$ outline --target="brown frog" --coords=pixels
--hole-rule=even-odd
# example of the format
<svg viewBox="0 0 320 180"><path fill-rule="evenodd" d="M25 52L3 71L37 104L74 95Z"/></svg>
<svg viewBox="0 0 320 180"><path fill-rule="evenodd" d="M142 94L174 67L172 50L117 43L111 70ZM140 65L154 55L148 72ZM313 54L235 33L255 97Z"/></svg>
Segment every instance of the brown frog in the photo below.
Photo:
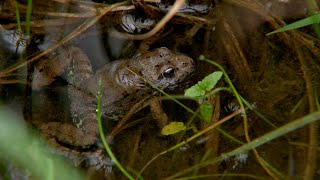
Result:
<svg viewBox="0 0 320 180"><path fill-rule="evenodd" d="M112 119L117 116L123 116L134 104L154 91L156 91L149 85L151 84L160 89L174 89L178 84L182 80L193 71L194 65L193 60L189 57L179 53L175 53L164 47L136 55L130 59L117 60L107 64L93 74L90 62L87 56L77 47L70 46L60 52L55 58L57 66L50 62L44 62L35 70L33 82L33 87L36 89L44 85L50 84L54 77L63 74L68 83L68 94L70 101L70 109L73 121L76 126L66 123L52 122L42 125L41 129L54 136L61 142L69 144L73 146L87 147L94 144L98 139L98 130L96 116L96 110L97 94L99 87L98 83L100 78L102 83L102 113L104 117ZM56 70L52 69L69 64L67 70Z"/></svg>

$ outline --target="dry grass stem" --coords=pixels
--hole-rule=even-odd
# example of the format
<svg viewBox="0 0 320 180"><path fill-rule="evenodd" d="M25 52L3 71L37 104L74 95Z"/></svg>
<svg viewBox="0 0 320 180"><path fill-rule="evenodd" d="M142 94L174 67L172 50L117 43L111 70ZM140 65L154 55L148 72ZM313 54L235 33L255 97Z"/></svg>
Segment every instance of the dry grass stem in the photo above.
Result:
<svg viewBox="0 0 320 180"><path fill-rule="evenodd" d="M313 179L315 176L315 172L317 164L317 157L318 135L318 122L314 122L309 124L309 144L307 153L306 166L303 179L307 180L309 179ZM312 80L310 76L310 70L306 62L306 58L310 58L307 53L302 51L300 46L295 42L292 42L295 44L298 57L299 61L301 65L301 69L303 73L303 77L305 81L308 100L309 108L309 112L311 113L316 111L316 107L314 94L314 88L312 84Z"/></svg>
<svg viewBox="0 0 320 180"><path fill-rule="evenodd" d="M118 3L115 4L107 7L101 8L98 15L88 20L82 24L65 38L55 45L49 48L43 52L28 60L27 61L20 64L12 67L2 72L0 72L0 78L6 75L7 74L12 72L27 65L27 64L31 63L52 52L61 46L66 44L68 43L86 30L93 25L98 22L98 20L111 10L116 7L121 6L128 3L125 0L124 2Z"/></svg>

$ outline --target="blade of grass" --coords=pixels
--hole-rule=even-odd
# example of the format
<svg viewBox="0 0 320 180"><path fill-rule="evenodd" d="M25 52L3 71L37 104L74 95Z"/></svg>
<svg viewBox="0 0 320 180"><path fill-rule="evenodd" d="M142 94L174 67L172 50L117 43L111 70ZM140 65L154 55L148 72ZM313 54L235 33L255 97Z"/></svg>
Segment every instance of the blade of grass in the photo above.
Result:
<svg viewBox="0 0 320 180"><path fill-rule="evenodd" d="M245 137L247 142L251 142L251 140L249 134L249 128L247 115L245 111L244 103L241 96L236 89L233 84L231 80L226 72L223 67L219 64L209 59L205 58L205 56L201 55L199 58L199 59L207 62L216 66L221 72L222 70L225 80L229 86L232 92L236 98L238 102L243 113L242 113L244 128ZM272 166L262 159L257 150L253 149L253 151L255 155L257 160L260 164L265 170L269 175L276 179L278 179L278 176L282 176L280 172L274 170L277 170L274 168L269 168L272 167Z"/></svg>
<svg viewBox="0 0 320 180"><path fill-rule="evenodd" d="M16 18L18 30L19 31L21 32L21 22L20 18L19 5L17 1L16 1L15 5L16 9L15 11L16 15Z"/></svg>
<svg viewBox="0 0 320 180"><path fill-rule="evenodd" d="M16 10L15 8L15 11L17 24L18 30L17 29L18 33L19 39L22 39L22 35L21 22L20 16L19 5L17 1L15 3ZM20 42L19 42L16 47L16 51L17 53L20 45ZM22 56L20 53L20 60L24 58Z"/></svg>
<svg viewBox="0 0 320 180"><path fill-rule="evenodd" d="M320 14L315 14L317 15L310 16L301 20L295 22L287 25L283 27L269 33L267 33L267 36L277 33L286 31L295 29L310 25L314 24L319 23L320 19Z"/></svg>
<svg viewBox="0 0 320 180"><path fill-rule="evenodd" d="M27 8L26 19L26 34L29 38L30 36L30 23L32 8L32 0L28 0Z"/></svg>
<svg viewBox="0 0 320 180"><path fill-rule="evenodd" d="M97 100L97 116L99 132L101 140L108 154L117 167L128 179L133 180L135 179L122 167L122 166L116 158L106 140L105 137L102 126L101 117L101 96L102 86L101 77L99 80L99 87Z"/></svg>
<svg viewBox="0 0 320 180"><path fill-rule="evenodd" d="M208 165L214 164L223 160L225 160L229 158L238 154L252 150L274 139L282 136L288 133L320 119L320 111L315 111L317 112L311 113L301 118L295 120L283 126L260 137L255 139L248 143L229 152L224 154L217 158L209 160L205 162L194 166L177 173L167 178L168 179L166 180L175 178L184 174L190 172L195 169L200 167L204 167Z"/></svg>
<svg viewBox="0 0 320 180"><path fill-rule="evenodd" d="M319 7L318 9L317 2L314 0L306 0L308 8L310 14L313 15L317 14L319 11ZM313 28L318 38L320 37L320 27L318 23L319 22L313 24Z"/></svg>
<svg viewBox="0 0 320 180"><path fill-rule="evenodd" d="M198 133L179 143L166 150L161 152L155 156L143 167L139 173L139 175L155 160L159 157L180 147L201 136L202 135L215 128L225 122L231 119L242 112L240 109L236 111L235 111L231 114L225 117L209 126L199 132Z"/></svg>

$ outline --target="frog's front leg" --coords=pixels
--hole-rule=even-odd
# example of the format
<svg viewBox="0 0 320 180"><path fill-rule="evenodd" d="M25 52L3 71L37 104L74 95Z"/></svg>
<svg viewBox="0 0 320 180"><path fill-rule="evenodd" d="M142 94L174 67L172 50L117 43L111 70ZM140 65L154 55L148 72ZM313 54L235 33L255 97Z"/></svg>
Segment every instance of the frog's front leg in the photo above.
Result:
<svg viewBox="0 0 320 180"><path fill-rule="evenodd" d="M161 129L168 124L168 117L163 110L162 106L161 105L161 101L159 97L155 96L156 97L152 97L149 101L150 108L153 119L155 119L158 126Z"/></svg>

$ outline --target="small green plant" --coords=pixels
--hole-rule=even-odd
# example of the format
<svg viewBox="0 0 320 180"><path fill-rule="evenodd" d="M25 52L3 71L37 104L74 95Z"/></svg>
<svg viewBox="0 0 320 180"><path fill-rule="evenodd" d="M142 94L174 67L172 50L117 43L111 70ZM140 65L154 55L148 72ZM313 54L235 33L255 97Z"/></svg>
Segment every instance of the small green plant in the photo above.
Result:
<svg viewBox="0 0 320 180"><path fill-rule="evenodd" d="M206 103L202 103L199 108L200 108L200 112L206 123L211 124L211 120L212 116L213 108L212 104Z"/></svg>
<svg viewBox="0 0 320 180"><path fill-rule="evenodd" d="M99 87L97 101L97 109L96 111L97 115L98 127L101 140L109 156L115 164L118 169L122 172L124 176L131 180L135 179L127 172L116 158L109 145L110 144L108 144L103 131L101 116L101 100L102 84L101 77L99 80Z"/></svg>
<svg viewBox="0 0 320 180"><path fill-rule="evenodd" d="M195 98L199 98L200 108L200 112L203 118L207 123L211 123L211 119L212 115L213 107L211 104L207 103L204 102L205 97L204 95L209 92L214 88L217 83L221 78L223 74L221 71L218 71L214 72L205 77L202 81L200 81L196 84L186 90L184 95L188 97Z"/></svg>
<svg viewBox="0 0 320 180"><path fill-rule="evenodd" d="M206 76L205 78L186 90L184 96L192 98L197 99L200 105L199 109L204 121L209 124L211 123L211 122L213 107L211 104L205 102L205 95L213 89L217 83L221 78L223 74L221 71L216 71ZM161 134L164 135L170 135L175 134L186 129L186 127L183 122L171 122L170 124L165 126L162 130Z"/></svg>
<svg viewBox="0 0 320 180"><path fill-rule="evenodd" d="M184 95L188 97L193 97L191 98L199 97L205 95L206 92L211 91L216 84L221 78L223 74L221 71L217 71L208 75L201 81L200 81L196 84L186 90Z"/></svg>

